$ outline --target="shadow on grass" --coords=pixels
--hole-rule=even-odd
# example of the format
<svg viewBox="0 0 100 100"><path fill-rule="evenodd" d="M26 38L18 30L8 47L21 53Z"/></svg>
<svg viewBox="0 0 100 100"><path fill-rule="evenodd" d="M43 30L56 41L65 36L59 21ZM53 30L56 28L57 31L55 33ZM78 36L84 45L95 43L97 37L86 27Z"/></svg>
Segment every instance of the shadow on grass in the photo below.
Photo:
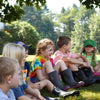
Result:
<svg viewBox="0 0 100 100"><path fill-rule="evenodd" d="M78 96L72 96L74 97L70 96L65 99L61 98L61 100L100 100L100 87L99 89L100 85L99 83L94 83L96 84L93 84L89 86L85 87L87 86L83 87L81 87L77 89L71 89L68 91L75 90L79 90L80 92L80 96L76 97ZM41 94L46 97L57 97L51 93L45 88L41 90Z"/></svg>

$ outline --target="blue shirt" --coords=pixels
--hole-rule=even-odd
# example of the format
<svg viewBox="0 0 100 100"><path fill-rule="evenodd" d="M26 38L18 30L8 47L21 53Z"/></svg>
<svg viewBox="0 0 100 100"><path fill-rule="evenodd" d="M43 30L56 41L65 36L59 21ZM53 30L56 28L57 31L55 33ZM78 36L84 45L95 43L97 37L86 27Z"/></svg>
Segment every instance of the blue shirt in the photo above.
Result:
<svg viewBox="0 0 100 100"><path fill-rule="evenodd" d="M24 90L29 86L26 84L21 84L23 85L18 85L18 87L16 88L12 88L13 91L16 99L18 99L16 98L24 95Z"/></svg>
<svg viewBox="0 0 100 100"><path fill-rule="evenodd" d="M13 91L11 89L8 91L7 95L0 89L0 100L16 100ZM7 96L8 95L8 96Z"/></svg>
<svg viewBox="0 0 100 100"><path fill-rule="evenodd" d="M30 66L28 62L25 62L24 69L27 70L27 78L29 76L29 72Z"/></svg>

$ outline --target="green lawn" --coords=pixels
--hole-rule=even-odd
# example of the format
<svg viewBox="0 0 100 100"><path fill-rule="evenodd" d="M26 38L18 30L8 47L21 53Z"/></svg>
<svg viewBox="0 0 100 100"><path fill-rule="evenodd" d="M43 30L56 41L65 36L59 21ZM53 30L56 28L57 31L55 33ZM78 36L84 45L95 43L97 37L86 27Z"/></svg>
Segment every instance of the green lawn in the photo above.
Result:
<svg viewBox="0 0 100 100"><path fill-rule="evenodd" d="M80 96L79 97L73 96L75 97L71 97L71 96L66 98L66 100L100 100L100 83L97 83L93 84L87 87L83 87L76 89L80 91ZM56 97L50 93L49 93L47 89L43 89L42 91L41 89L41 94L44 96L46 96L49 97L47 96L52 97ZM30 55L29 56L27 59L27 61L31 63L32 59L33 61L34 56ZM97 55L97 57L100 63L100 55ZM63 100L65 99L60 98ZM75 90L74 88L73 90ZM69 91L70 91L70 90L69 89Z"/></svg>

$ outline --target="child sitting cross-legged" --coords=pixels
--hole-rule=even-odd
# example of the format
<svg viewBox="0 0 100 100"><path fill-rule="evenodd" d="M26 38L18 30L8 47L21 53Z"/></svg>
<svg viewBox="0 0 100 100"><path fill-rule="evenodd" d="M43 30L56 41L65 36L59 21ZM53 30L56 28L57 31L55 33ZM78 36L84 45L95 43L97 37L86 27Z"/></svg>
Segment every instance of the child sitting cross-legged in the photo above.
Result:
<svg viewBox="0 0 100 100"><path fill-rule="evenodd" d="M76 82L73 78L71 70L67 70L67 68L63 61L59 61L56 65L54 62L52 58L51 57L52 53L53 54L55 46L54 45L53 41L49 39L43 39L39 41L37 45L36 54L35 58L34 58L31 66L30 75L30 79L32 83L33 81L33 83L38 81L42 81L42 80L46 79L50 80L53 84L55 86L61 89L62 90L68 90L69 86L72 88L77 88L84 85L84 82ZM61 77L64 78L65 78L66 82L65 84L68 84L64 86L65 85L62 85L59 79L59 78L58 74L61 73L64 72L67 74Z"/></svg>
<svg viewBox="0 0 100 100"><path fill-rule="evenodd" d="M17 88L19 83L20 75L20 70L21 72L20 67L18 61L10 58L4 57L0 57L0 100L16 100L13 92L11 89L12 88Z"/></svg>
<svg viewBox="0 0 100 100"><path fill-rule="evenodd" d="M88 39L84 41L84 46L82 47L81 54L85 56L88 60L91 66L92 71L95 73L99 73L100 76L100 65L98 61L97 62L97 57L95 53L96 53L95 42L93 40L89 39Z"/></svg>

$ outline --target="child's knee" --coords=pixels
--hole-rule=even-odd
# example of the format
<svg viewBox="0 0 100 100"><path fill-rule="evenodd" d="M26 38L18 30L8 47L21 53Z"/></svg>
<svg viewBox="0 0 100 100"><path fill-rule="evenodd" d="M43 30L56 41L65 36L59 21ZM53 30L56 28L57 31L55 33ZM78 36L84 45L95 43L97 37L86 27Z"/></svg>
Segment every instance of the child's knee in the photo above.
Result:
<svg viewBox="0 0 100 100"><path fill-rule="evenodd" d="M49 61L47 61L42 65L45 66L51 65L52 66L51 62Z"/></svg>
<svg viewBox="0 0 100 100"><path fill-rule="evenodd" d="M82 58L78 58L78 60L83 62L83 59Z"/></svg>
<svg viewBox="0 0 100 100"><path fill-rule="evenodd" d="M56 64L61 65L59 66L64 66L68 67L68 62L67 64L62 60L58 60Z"/></svg>
<svg viewBox="0 0 100 100"><path fill-rule="evenodd" d="M46 80L45 78L44 83L49 84L50 82L47 78Z"/></svg>

